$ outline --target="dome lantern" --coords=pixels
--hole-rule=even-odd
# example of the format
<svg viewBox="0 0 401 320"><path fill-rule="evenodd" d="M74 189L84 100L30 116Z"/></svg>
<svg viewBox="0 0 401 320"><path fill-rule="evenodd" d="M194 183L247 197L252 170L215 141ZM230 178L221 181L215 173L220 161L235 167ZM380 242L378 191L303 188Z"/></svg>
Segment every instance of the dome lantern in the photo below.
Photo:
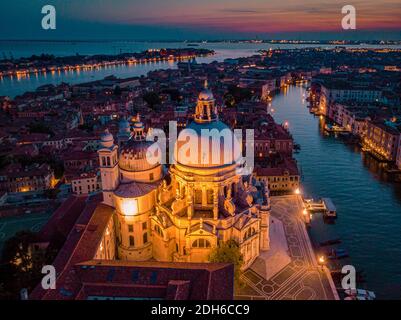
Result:
<svg viewBox="0 0 401 320"><path fill-rule="evenodd" d="M139 141L141 141L145 140L144 125L141 121L139 112L136 117L132 119L133 134L132 139Z"/></svg>
<svg viewBox="0 0 401 320"><path fill-rule="evenodd" d="M200 123L204 123L216 121L218 117L215 105L215 100L212 92L208 88L208 83L205 79L204 88L199 94L194 119L195 117L195 122Z"/></svg>

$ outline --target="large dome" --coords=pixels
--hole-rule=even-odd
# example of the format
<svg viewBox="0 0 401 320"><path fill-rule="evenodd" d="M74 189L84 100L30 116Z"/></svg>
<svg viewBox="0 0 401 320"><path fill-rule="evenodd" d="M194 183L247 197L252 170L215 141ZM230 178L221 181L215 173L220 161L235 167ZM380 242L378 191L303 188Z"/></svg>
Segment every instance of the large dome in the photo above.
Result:
<svg viewBox="0 0 401 320"><path fill-rule="evenodd" d="M215 100L212 93L207 87L207 82L205 82L205 88L199 95L193 122L186 128L181 131L176 142L174 152L174 159L179 164L196 168L215 168L234 164L239 162L241 158L241 145L231 129L225 124L219 120L215 104Z"/></svg>
<svg viewBox="0 0 401 320"><path fill-rule="evenodd" d="M202 123L193 122L186 128L181 131L175 145L174 158L177 163L187 166L201 168L215 168L233 164L239 161L241 156L241 145L231 129L221 121L217 121Z"/></svg>

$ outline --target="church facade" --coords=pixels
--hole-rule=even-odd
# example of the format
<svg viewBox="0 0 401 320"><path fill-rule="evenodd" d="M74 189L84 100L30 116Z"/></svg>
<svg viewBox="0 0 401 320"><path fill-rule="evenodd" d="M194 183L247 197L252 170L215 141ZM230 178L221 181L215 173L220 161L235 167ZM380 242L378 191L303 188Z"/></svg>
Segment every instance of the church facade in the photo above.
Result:
<svg viewBox="0 0 401 320"><path fill-rule="evenodd" d="M244 260L243 268L248 268L261 252L269 249L269 223L270 207L268 186L257 180L251 175L243 176L238 173L242 147L230 128L218 119L217 110L212 92L206 87L199 95L193 122L180 132L174 148L174 162L167 168L149 154L149 147L155 142L146 140L145 129L138 115L131 124L125 120L121 120L117 140L106 130L101 137L101 147L98 151L103 191L103 202L114 209L113 234L116 251L115 255L118 259L132 261L193 262L208 262L211 251L222 243L233 239L239 246ZM212 139L203 132L213 132L225 138ZM195 141L192 148L188 148L188 141Z"/></svg>

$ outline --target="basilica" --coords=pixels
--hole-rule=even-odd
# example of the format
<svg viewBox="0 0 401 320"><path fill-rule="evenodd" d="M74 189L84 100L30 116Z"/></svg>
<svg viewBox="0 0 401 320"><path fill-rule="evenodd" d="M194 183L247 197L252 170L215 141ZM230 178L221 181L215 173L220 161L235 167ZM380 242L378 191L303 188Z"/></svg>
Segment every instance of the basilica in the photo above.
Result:
<svg viewBox="0 0 401 320"><path fill-rule="evenodd" d="M232 130L219 119L214 97L211 91L206 86L199 95L193 122L180 132L173 148L173 163L166 165L149 158L149 148L154 142L146 140L145 128L139 116L134 117L132 121L122 120L119 125L119 132L116 138L106 130L101 136L101 146L98 151L103 192L103 203L113 208L114 215L110 242L115 244L113 256L119 260L139 261L188 262L208 262L211 251L222 243L232 239L238 244L244 260L243 269L248 268L261 252L269 249L269 223L270 207L268 187L262 182L258 181L252 175L241 175L237 170L241 164L242 150L242 143L238 141ZM213 146L213 141L201 134L205 130L228 133L223 139L217 139L218 146ZM196 142L200 152L190 152L185 144L188 139ZM216 156L215 147L221 152Z"/></svg>

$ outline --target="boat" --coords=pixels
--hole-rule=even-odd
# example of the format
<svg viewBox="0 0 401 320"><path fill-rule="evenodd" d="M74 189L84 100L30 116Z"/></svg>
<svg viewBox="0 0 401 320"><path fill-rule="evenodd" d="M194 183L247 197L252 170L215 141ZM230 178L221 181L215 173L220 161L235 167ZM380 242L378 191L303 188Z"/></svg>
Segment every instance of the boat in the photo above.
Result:
<svg viewBox="0 0 401 320"><path fill-rule="evenodd" d="M331 199L329 198L323 198L322 200L326 209L325 210L324 214L326 217L330 217L335 218L337 217L336 210L336 208L333 203Z"/></svg>
<svg viewBox="0 0 401 320"><path fill-rule="evenodd" d="M299 150L297 151L301 150L301 148L300 144L294 144L293 146L294 150Z"/></svg>
<svg viewBox="0 0 401 320"><path fill-rule="evenodd" d="M341 239L337 238L338 239L333 239L322 242L319 243L320 246L327 246L336 244L340 244L342 242Z"/></svg>
<svg viewBox="0 0 401 320"><path fill-rule="evenodd" d="M334 125L329 124L325 124L324 129L328 132L338 132L336 133L345 132L349 132L344 128L339 126L334 124Z"/></svg>
<svg viewBox="0 0 401 320"><path fill-rule="evenodd" d="M345 251L347 250L341 249L333 249L329 252L328 257L330 259L340 259L344 258L349 257L349 254Z"/></svg>
<svg viewBox="0 0 401 320"><path fill-rule="evenodd" d="M349 296L356 297L358 301L359 300L374 300L376 297L375 293L372 291L370 291L362 289L346 289L344 292Z"/></svg>
<svg viewBox="0 0 401 320"><path fill-rule="evenodd" d="M350 136L351 134L350 132L346 131L342 132L339 132L338 135L343 138L346 138Z"/></svg>

